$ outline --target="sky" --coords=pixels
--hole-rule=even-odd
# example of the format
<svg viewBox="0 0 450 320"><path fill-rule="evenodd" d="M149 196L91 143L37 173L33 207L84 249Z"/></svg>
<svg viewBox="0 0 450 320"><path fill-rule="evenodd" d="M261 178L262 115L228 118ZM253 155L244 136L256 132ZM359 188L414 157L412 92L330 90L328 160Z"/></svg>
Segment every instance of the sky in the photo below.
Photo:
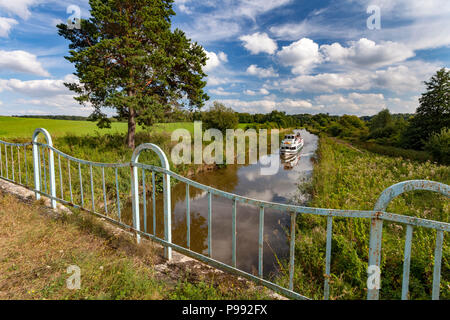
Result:
<svg viewBox="0 0 450 320"><path fill-rule="evenodd" d="M413 113L418 106L418 99L425 90L424 84L437 70L450 65L450 0L342 0L338 1L284 0L175 0L174 7L176 14L172 19L173 28L180 28L190 38L203 46L209 58L205 70L208 75L206 91L211 98L206 105L219 101L239 112L266 113L276 109L291 114L306 113L315 114L319 113L363 115L372 115L386 108L395 113ZM89 115L91 110L78 104L73 98L73 93L64 86L64 82L76 81L74 66L64 59L68 52L68 42L57 34L56 24L67 21L73 12L68 12L69 6L78 6L82 18L89 18L89 0L0 0L0 115Z"/></svg>

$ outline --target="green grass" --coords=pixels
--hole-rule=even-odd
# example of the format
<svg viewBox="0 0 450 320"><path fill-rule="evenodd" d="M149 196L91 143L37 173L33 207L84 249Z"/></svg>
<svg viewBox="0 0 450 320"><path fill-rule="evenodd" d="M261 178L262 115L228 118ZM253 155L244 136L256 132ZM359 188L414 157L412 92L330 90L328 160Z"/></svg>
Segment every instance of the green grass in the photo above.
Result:
<svg viewBox="0 0 450 320"><path fill-rule="evenodd" d="M44 128L48 130L53 137L58 137L67 134L82 136L80 135L94 134L98 131L104 134L123 133L127 131L127 123L112 123L112 129L99 129L94 122L84 121L57 120L49 119L16 118L10 117L4 117L0 116L0 137L5 138L26 138L31 139L33 133L36 128Z"/></svg>
<svg viewBox="0 0 450 320"><path fill-rule="evenodd" d="M407 180L422 179L450 183L450 167L427 162L410 161L403 158L380 155L365 151L362 152L322 135L318 151L318 160L315 165L312 184L304 188L312 192L312 201L308 204L313 207L344 209L372 210L379 196L384 189L396 183ZM333 227L331 278L331 299L365 299L366 293L367 267L370 225L367 219L334 218ZM312 298L322 299L325 267L326 218L309 215L300 215L297 221L299 227L296 242L295 290ZM381 299L400 299L401 293L405 226L385 222L383 236ZM434 253L436 232L421 228L415 228L412 249L410 287L410 299L430 299L433 273ZM387 210L390 212L446 222L450 221L450 205L448 199L435 193L422 191L406 193L392 201ZM450 299L450 246L444 243L442 266L441 299ZM280 281L286 285L289 278L285 274Z"/></svg>
<svg viewBox="0 0 450 320"><path fill-rule="evenodd" d="M128 299L148 300L165 299L264 299L268 298L266 290L250 287L231 276L224 276L216 280L216 273L212 275L191 273L180 268L167 277L157 274L153 266L162 262L155 248L149 243L136 244L134 238L123 233L115 232L93 217L76 211L71 215L66 215L56 219L48 215L49 209L42 207L39 202L32 204L22 202L11 196L0 193L0 299L50 299L54 300L81 299L121 300ZM68 278L67 267L75 265L81 269L81 288L77 290L69 290L65 284Z"/></svg>
<svg viewBox="0 0 450 320"><path fill-rule="evenodd" d="M27 139L31 140L32 134L36 128L44 128L48 130L52 137L60 137L66 135L84 136L85 135L104 135L125 134L127 131L127 123L123 122L113 122L111 129L102 129L98 128L95 122L85 121L58 120L48 119L21 118L0 116L0 138ZM182 128L188 129L191 132L193 132L193 123L180 123L171 123L155 124L151 129L152 132L171 132L177 129ZM138 126L137 132L148 131Z"/></svg>

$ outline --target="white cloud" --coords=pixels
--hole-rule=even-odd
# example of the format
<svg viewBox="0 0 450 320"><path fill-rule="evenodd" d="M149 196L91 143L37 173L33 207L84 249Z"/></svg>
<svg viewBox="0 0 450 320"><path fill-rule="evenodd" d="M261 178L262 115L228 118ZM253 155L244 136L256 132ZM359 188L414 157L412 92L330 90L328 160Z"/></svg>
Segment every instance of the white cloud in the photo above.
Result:
<svg viewBox="0 0 450 320"><path fill-rule="evenodd" d="M189 9L188 4L191 1L189 0L175 0L175 3L180 10L182 12L187 14L191 14L193 12Z"/></svg>
<svg viewBox="0 0 450 320"><path fill-rule="evenodd" d="M206 65L204 68L204 72L209 72L221 65L222 62L226 62L228 61L227 56L224 52L220 52L217 54L213 52L209 52L205 50L206 54L208 58Z"/></svg>
<svg viewBox="0 0 450 320"><path fill-rule="evenodd" d="M260 78L278 77L278 75L272 67L266 68L268 69L262 68L260 68L253 64L248 67L246 71L248 74L256 76Z"/></svg>
<svg viewBox="0 0 450 320"><path fill-rule="evenodd" d="M246 16L254 20L258 15L268 12L276 8L283 6L292 2L292 0L263 0L265 1L257 0L238 0L238 5L235 10L233 10L236 15ZM223 1L230 5L237 1L233 1L227 0L229 1Z"/></svg>
<svg viewBox="0 0 450 320"><path fill-rule="evenodd" d="M419 105L419 96L414 96L406 99L396 98L388 98L387 101L387 106L389 110L393 113L415 113L417 108Z"/></svg>
<svg viewBox="0 0 450 320"><path fill-rule="evenodd" d="M322 58L320 53L318 44L307 38L303 38L298 41L292 43L288 46L284 46L277 54L280 61L283 65L290 66L292 67L292 73L297 74L305 74L309 72L318 64L322 62Z"/></svg>
<svg viewBox="0 0 450 320"><path fill-rule="evenodd" d="M10 18L8 18L0 17L0 37L8 37L11 29L14 25L18 24L17 20Z"/></svg>
<svg viewBox="0 0 450 320"><path fill-rule="evenodd" d="M31 15L31 11L30 13L29 7L37 3L37 1L35 0L0 0L0 8L2 8L6 11L8 12L16 15L23 19L28 19Z"/></svg>
<svg viewBox="0 0 450 320"><path fill-rule="evenodd" d="M383 94L372 94L374 93L364 94L352 92L346 95L338 94L316 96L314 99L314 103L320 107L325 112L336 115L351 114L362 116L363 115L373 115L385 108L386 108L386 102Z"/></svg>
<svg viewBox="0 0 450 320"><path fill-rule="evenodd" d="M239 39L244 42L243 46L249 51L253 54L266 53L270 54L274 54L278 47L275 41L269 37L266 33L261 33L257 32L250 35L241 36Z"/></svg>
<svg viewBox="0 0 450 320"><path fill-rule="evenodd" d="M38 61L36 56L32 54L25 51L20 50L12 51L6 51L0 50L0 70L8 70L33 74L47 77L51 75L44 69L39 61Z"/></svg>
<svg viewBox="0 0 450 320"><path fill-rule="evenodd" d="M64 86L64 82L76 82L77 78L72 75L67 75L64 79L52 80L48 79L42 80L32 80L24 81L16 79L11 79L7 80L3 79L0 79L0 91L7 90L13 92L22 94L33 97L50 97L56 95L70 95L71 91L66 87Z"/></svg>
<svg viewBox="0 0 450 320"><path fill-rule="evenodd" d="M215 89L210 89L209 92L216 95L223 96L237 95L237 93L236 92L232 92L224 90L222 87L219 87Z"/></svg>
<svg viewBox="0 0 450 320"><path fill-rule="evenodd" d="M285 40L295 40L301 37L308 37L312 38L352 40L366 37L378 41L391 41L406 45L410 50L431 49L450 45L450 24L448 23L450 14L450 0L432 0L428 1L418 0L376 0L378 1L368 0L358 1L349 0L330 3L323 14L317 15L311 13L303 20L296 23L290 22L274 26L269 29L276 39ZM365 14L367 6L375 4L381 7L381 30L372 31L365 28L366 20L369 16Z"/></svg>
<svg viewBox="0 0 450 320"><path fill-rule="evenodd" d="M73 99L73 95L55 95L50 97L31 99L18 99L12 102L8 110L5 110L7 114L24 114L28 115L32 114L41 115L46 115L50 114L55 115L72 115L87 116L92 113L92 108L80 105L77 101ZM107 111L107 115L114 115L113 111Z"/></svg>
<svg viewBox="0 0 450 320"><path fill-rule="evenodd" d="M75 95L69 89L64 86L64 82L77 82L78 79L73 75L69 74L62 79L54 80L44 79L46 80L35 80L23 81L16 79L0 79L0 92L3 90L10 92L14 98L10 98L7 104L2 106L1 113L10 115L17 114L48 114L71 115L88 115L92 112L92 108L80 106L77 101L73 99Z"/></svg>
<svg viewBox="0 0 450 320"><path fill-rule="evenodd" d="M316 112L320 111L320 107L313 105L310 101L299 99L284 99L280 101L276 101L270 97L264 99L252 101L244 101L237 99L229 99L221 100L225 105L234 109L235 111L253 113L268 113L275 110L285 111L290 114L301 113L316 111Z"/></svg>
<svg viewBox="0 0 450 320"><path fill-rule="evenodd" d="M332 92L336 90L367 90L371 87L367 83L368 79L363 79L363 75L355 72L353 73L344 73L340 74L336 73L323 73L315 75L301 75L291 79L282 80L279 84L276 84L282 91L290 93L307 92Z"/></svg>
<svg viewBox="0 0 450 320"><path fill-rule="evenodd" d="M276 105L276 101L267 99L254 101L244 101L237 99L225 99L219 101L223 103L228 107L230 107L234 110L239 112L258 113L266 113L270 112L275 109Z"/></svg>
<svg viewBox="0 0 450 320"><path fill-rule="evenodd" d="M180 23L179 27L186 32L189 37L201 43L214 42L225 39L230 39L239 35L249 19L254 22L258 16L274 10L294 1L292 0L244 0L200 1L176 0L177 8L181 11L188 14L195 13L195 18L191 21Z"/></svg>
<svg viewBox="0 0 450 320"><path fill-rule="evenodd" d="M228 62L228 58L227 54L226 54L223 52L219 52L218 55L219 60L221 60L223 62Z"/></svg>
<svg viewBox="0 0 450 320"><path fill-rule="evenodd" d="M227 84L231 82L232 82L229 78L225 77L221 77L209 75L207 79L207 82L208 86L215 86Z"/></svg>
<svg viewBox="0 0 450 320"><path fill-rule="evenodd" d="M261 88L261 89L257 91L250 90L246 90L243 92L247 95L253 96L258 95L269 95L270 93L267 89L263 88Z"/></svg>
<svg viewBox="0 0 450 320"><path fill-rule="evenodd" d="M351 41L349 47L343 47L338 43L334 43L330 45L324 45L320 46L320 50L323 54L326 61L334 62L346 66L351 65L361 67L380 67L400 62L412 57L415 55L413 51L403 44L390 41L384 42L377 44L373 41L362 37L359 41Z"/></svg>
<svg viewBox="0 0 450 320"><path fill-rule="evenodd" d="M414 92L423 90L423 81L428 80L433 73L441 67L437 64L427 63L419 60L417 61L409 61L399 66L394 66L374 71L362 69L338 73L321 73L314 75L302 75L278 82L274 82L273 87L289 93L308 92L332 92L340 90L359 90L364 91L372 89L380 89L390 91L395 93Z"/></svg>

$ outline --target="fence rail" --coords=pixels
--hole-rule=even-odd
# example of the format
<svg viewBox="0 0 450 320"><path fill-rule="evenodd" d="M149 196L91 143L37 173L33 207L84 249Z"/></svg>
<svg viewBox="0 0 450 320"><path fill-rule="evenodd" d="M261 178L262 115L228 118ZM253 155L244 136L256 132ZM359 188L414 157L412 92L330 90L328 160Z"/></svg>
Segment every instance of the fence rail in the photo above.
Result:
<svg viewBox="0 0 450 320"><path fill-rule="evenodd" d="M135 233L138 241L143 237L149 238L163 245L165 249L165 256L169 261L172 257L172 249L221 269L243 277L270 288L288 297L296 299L309 299L300 293L294 291L294 278L296 219L299 214L308 214L326 217L327 221L324 288L324 299L330 299L330 284L329 280L331 273L333 228L334 218L362 218L370 220L370 236L368 265L380 268L381 259L383 220L406 225L406 234L404 254L402 290L402 299L408 300L410 263L413 232L415 228L434 229L436 233L432 290L432 299L439 300L442 256L445 234L450 231L450 224L436 221L386 212L389 202L402 193L414 190L426 190L443 194L450 198L450 186L441 183L423 180L405 181L390 187L383 192L372 211L315 208L256 200L216 189L191 180L171 171L167 157L159 147L153 144L143 144L136 148L129 163L101 163L83 160L68 155L53 147L51 136L44 128L35 129L31 142L19 144L0 141L0 178L23 186L34 191L37 199L43 196L50 198L52 207L56 208L58 202L88 211ZM287 287L283 287L264 278L263 267L264 213L269 207L290 215L289 242L289 279ZM258 268L256 276L237 268L236 248L237 243L236 220L238 202L259 207ZM225 198L232 201L232 244L231 265L215 260L212 251L212 206L213 196ZM191 251L191 218L189 192L191 186L207 193L208 199L207 228L207 255ZM171 178L186 184L186 247L172 243L171 200ZM164 237L157 236L156 206L157 180L163 182ZM144 150L154 151L158 156L162 166L156 166L139 163L139 157ZM123 221L123 203L131 199L132 213L132 222ZM374 300L379 299L379 287L368 288L367 299ZM152 219L148 220L147 191L151 185ZM39 143L38 138L42 134L47 143ZM152 223L152 231L147 230L148 221ZM101 197L96 198L95 192L101 191ZM141 199L144 203L142 214L140 208ZM141 230L141 217L145 229ZM55 154L57 159L57 166L55 166ZM147 181L151 175L151 184ZM86 176L89 182L86 188ZM30 183L32 173L33 183Z"/></svg>

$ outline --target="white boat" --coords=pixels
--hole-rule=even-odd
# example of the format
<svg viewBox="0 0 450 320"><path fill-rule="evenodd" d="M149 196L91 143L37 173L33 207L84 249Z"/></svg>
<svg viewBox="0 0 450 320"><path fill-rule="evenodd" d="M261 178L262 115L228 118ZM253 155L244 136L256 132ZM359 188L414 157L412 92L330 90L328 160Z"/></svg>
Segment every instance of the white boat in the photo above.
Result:
<svg viewBox="0 0 450 320"><path fill-rule="evenodd" d="M291 134L285 135L285 136L281 143L280 152L281 155L290 155L298 153L303 147L304 145L304 141L300 134L301 133L293 133Z"/></svg>
<svg viewBox="0 0 450 320"><path fill-rule="evenodd" d="M296 154L290 154L282 157L282 161L281 161L283 165L285 170L290 170L297 166L298 162L300 161L301 155L300 153Z"/></svg>

